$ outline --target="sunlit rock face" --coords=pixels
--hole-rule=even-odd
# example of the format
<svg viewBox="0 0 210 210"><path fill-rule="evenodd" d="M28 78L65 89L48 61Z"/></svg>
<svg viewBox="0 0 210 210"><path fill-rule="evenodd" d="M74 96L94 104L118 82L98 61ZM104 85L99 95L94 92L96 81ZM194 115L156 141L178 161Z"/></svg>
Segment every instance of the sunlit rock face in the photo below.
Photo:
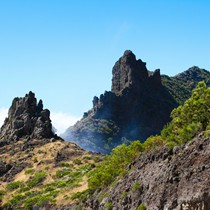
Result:
<svg viewBox="0 0 210 210"><path fill-rule="evenodd" d="M44 138L51 138L55 136L52 131L52 126L50 118L50 111L47 109L43 109L43 104L41 99L37 104L37 100L34 93L30 91L25 97L20 98L16 97L13 101L8 113L8 117L6 118L2 127L0 131L0 146L11 142L18 141L20 138L25 137L41 139Z"/></svg>

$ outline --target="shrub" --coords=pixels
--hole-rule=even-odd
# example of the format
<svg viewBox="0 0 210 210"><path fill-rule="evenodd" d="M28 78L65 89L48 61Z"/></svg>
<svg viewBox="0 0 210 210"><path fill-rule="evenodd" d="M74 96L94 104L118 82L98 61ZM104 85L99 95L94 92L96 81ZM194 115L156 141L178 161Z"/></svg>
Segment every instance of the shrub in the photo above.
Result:
<svg viewBox="0 0 210 210"><path fill-rule="evenodd" d="M83 157L84 162L89 162L87 161L91 160L91 156L89 155L87 155Z"/></svg>
<svg viewBox="0 0 210 210"><path fill-rule="evenodd" d="M112 202L107 202L106 206L106 210L112 210Z"/></svg>
<svg viewBox="0 0 210 210"><path fill-rule="evenodd" d="M70 174L72 172L67 168L66 168L56 171L56 176L57 178L61 178L65 176Z"/></svg>
<svg viewBox="0 0 210 210"><path fill-rule="evenodd" d="M39 207L43 206L43 204L52 202L55 197L57 196L58 192L56 191L51 191L51 192L44 194L37 193L33 194L25 200L24 205L24 209L28 210L33 209L33 207L37 206Z"/></svg>
<svg viewBox="0 0 210 210"><path fill-rule="evenodd" d="M83 162L78 158L76 159L75 160L74 158L73 163L79 165Z"/></svg>
<svg viewBox="0 0 210 210"><path fill-rule="evenodd" d="M5 194L5 191L1 190L0 191L0 204L2 200L2 199Z"/></svg>
<svg viewBox="0 0 210 210"><path fill-rule="evenodd" d="M78 192L72 195L71 199L74 200L84 201L89 194L89 190L87 188L87 190L80 192Z"/></svg>
<svg viewBox="0 0 210 210"><path fill-rule="evenodd" d="M190 98L186 101L185 102L183 106L180 106L172 111L171 115L172 119L172 121L162 130L161 135L167 145L172 146L176 145L180 145L190 140L200 132L206 130L210 121L210 106L209 108L210 100L210 88L207 88L204 82L200 82L194 90L193 90L191 98Z"/></svg>
<svg viewBox="0 0 210 210"><path fill-rule="evenodd" d="M20 193L25 192L30 190L31 188L27 186L25 186L21 187L18 191Z"/></svg>
<svg viewBox="0 0 210 210"><path fill-rule="evenodd" d="M99 156L95 156L93 159L95 163L96 162L97 163L101 161L101 158Z"/></svg>
<svg viewBox="0 0 210 210"><path fill-rule="evenodd" d="M132 192L134 192L140 190L140 186L139 182L135 182L132 186Z"/></svg>
<svg viewBox="0 0 210 210"><path fill-rule="evenodd" d="M16 206L23 203L23 202L25 198L25 196L21 194L18 194L14 196L11 200L4 204L3 209L13 209L14 207L15 206Z"/></svg>
<svg viewBox="0 0 210 210"><path fill-rule="evenodd" d="M144 204L140 204L136 210L146 210L147 209L145 205Z"/></svg>
<svg viewBox="0 0 210 210"><path fill-rule="evenodd" d="M117 147L113 149L110 155L107 155L101 163L101 164L96 167L93 171L89 173L89 177L88 184L90 189L94 191L98 189L106 187L112 183L115 179L118 176L126 171L126 166L138 156L141 151L142 153L143 149L142 144L138 141L136 141L127 146L124 144Z"/></svg>
<svg viewBox="0 0 210 210"><path fill-rule="evenodd" d="M124 190L121 194L121 199L123 200L127 197L128 193L125 191Z"/></svg>
<svg viewBox="0 0 210 210"><path fill-rule="evenodd" d="M70 167L71 165L69 163L65 162L60 162L58 165L61 167Z"/></svg>
<svg viewBox="0 0 210 210"><path fill-rule="evenodd" d="M37 163L38 161L37 157L34 158L34 163Z"/></svg>
<svg viewBox="0 0 210 210"><path fill-rule="evenodd" d="M161 136L151 136L148 138L147 139L143 144L143 147L145 152L153 150L159 147L161 147L165 144L164 143Z"/></svg>
<svg viewBox="0 0 210 210"><path fill-rule="evenodd" d="M25 171L25 174L32 174L36 171L33 169L29 169Z"/></svg>
<svg viewBox="0 0 210 210"><path fill-rule="evenodd" d="M6 188L8 189L6 190L12 191L21 187L24 186L23 182L19 181L15 181L17 182L12 182L8 184Z"/></svg>
<svg viewBox="0 0 210 210"><path fill-rule="evenodd" d="M46 177L46 172L38 172L33 176L35 177L33 177L27 181L28 187L32 187L30 188L37 186L41 185L41 184L44 180Z"/></svg>

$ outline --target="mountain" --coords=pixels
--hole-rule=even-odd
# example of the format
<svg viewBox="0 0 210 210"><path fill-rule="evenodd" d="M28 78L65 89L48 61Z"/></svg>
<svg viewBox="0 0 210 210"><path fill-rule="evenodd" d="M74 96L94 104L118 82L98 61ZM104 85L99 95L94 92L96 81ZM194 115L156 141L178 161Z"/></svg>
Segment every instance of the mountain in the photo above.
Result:
<svg viewBox="0 0 210 210"><path fill-rule="evenodd" d="M82 204L82 200L78 200L78 205L84 207L80 209L92 209L96 210L109 209L149 210L161 210L165 209L170 210L194 210L199 209L206 210L210 210L210 182L209 178L210 168L209 160L210 150L210 138L201 133L201 134L190 142L174 149L168 149L164 148L149 152L140 156L127 167L127 172L124 176L120 176L114 183L96 191Z"/></svg>
<svg viewBox="0 0 210 210"><path fill-rule="evenodd" d="M102 209L159 210L165 209L172 210L190 210L199 209L206 210L210 209L210 181L209 177L210 169L209 159L210 155L210 90L204 82L200 82L192 92L192 96L180 106L171 112L172 121L161 131L161 136L151 136L143 143L136 141L127 146L123 144L113 149L110 155L103 155L82 149L73 143L67 142L53 134L49 110L43 108L41 99L38 103L34 93L30 92L22 98L14 98L7 117L0 131L1 140L0 149L0 209L45 209L60 210L69 209L76 210L81 209L98 210ZM148 72L143 81L147 81L147 88L153 88L154 74L158 75L158 71L154 73ZM113 87L116 97L124 97L122 88L119 84ZM156 88L165 88L159 81ZM143 88L134 83L134 90ZM105 120L95 121L104 126ZM128 85L128 93L132 87ZM91 113L87 113L87 119Z"/></svg>
<svg viewBox="0 0 210 210"><path fill-rule="evenodd" d="M210 210L210 176L209 178L210 168L209 158L210 152L210 87L206 87L205 82L200 82L192 92L192 96L180 106L173 110L171 114L172 120L161 132L161 136L150 136L143 144L136 140L127 146L121 145L113 149L110 155L107 155L101 163L90 173L88 183L89 189L77 195L77 203L69 209L95 209L93 210L112 209L147 210L198 210L196 209L206 210Z"/></svg>
<svg viewBox="0 0 210 210"><path fill-rule="evenodd" d="M8 117L6 118L2 127L0 131L0 146L13 142L17 142L21 138L29 138L27 139L34 138L38 139L49 138L58 138L52 131L52 126L50 118L50 111L47 109L43 109L43 104L41 99L37 104L37 100L34 93L31 91L22 98L15 97L13 101L8 113Z"/></svg>
<svg viewBox="0 0 210 210"><path fill-rule="evenodd" d="M210 86L210 74L208 71L194 67L174 77L162 76L160 74L160 70L158 69L153 72L147 70L146 63L139 59L137 60L132 51L128 50L124 52L124 54L115 64L112 70L112 86L111 91L105 91L99 98L95 96L93 99L93 108L84 114L83 118L70 128L61 136L66 140L73 142L86 149L98 152L106 153L111 151L111 149L122 143L128 143L134 140L140 139L143 143L149 136L159 134L164 125L166 125L170 120L170 114L173 109L190 97L192 90L198 82L204 80Z"/></svg>
<svg viewBox="0 0 210 210"><path fill-rule="evenodd" d="M65 142L59 137L52 132L52 126L50 118L50 111L47 109L43 109L43 104L41 99L38 104L34 92L30 92L23 97L14 99L11 106L7 117L0 131L0 209L37 209L41 208L48 209L54 209L54 205L58 209L62 209L64 205L72 203L73 201L72 197L75 193L80 192L88 188L86 174L94 168L102 158L102 155L83 150L73 143Z"/></svg>
<svg viewBox="0 0 210 210"><path fill-rule="evenodd" d="M199 82L204 81L209 88L210 84L210 80L209 71L202 69L198 68L200 67L194 66L187 70L173 77L171 77L164 75L161 76L162 82L162 84L166 87L169 92L178 103L181 104L189 98L191 94L191 92L196 86Z"/></svg>

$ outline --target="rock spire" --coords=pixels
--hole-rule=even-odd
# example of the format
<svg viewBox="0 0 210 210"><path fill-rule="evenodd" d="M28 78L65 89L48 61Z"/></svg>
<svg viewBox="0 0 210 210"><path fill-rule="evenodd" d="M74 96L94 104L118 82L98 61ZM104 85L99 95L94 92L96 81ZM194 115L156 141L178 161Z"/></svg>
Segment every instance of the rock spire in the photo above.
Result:
<svg viewBox="0 0 210 210"><path fill-rule="evenodd" d="M8 116L5 120L3 125L0 130L0 146L8 143L17 141L21 138L24 137L41 139L44 138L51 138L56 136L52 131L52 126L50 118L50 111L47 109L43 109L43 103L41 99L37 104L37 100L34 93L30 91L30 92L23 97L19 98L19 97L14 98L11 106L8 112Z"/></svg>

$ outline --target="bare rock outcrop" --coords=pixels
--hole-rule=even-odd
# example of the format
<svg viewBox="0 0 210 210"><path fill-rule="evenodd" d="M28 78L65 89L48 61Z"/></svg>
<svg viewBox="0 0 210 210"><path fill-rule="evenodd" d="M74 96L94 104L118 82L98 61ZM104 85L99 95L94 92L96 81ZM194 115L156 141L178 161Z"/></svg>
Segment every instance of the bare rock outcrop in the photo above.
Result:
<svg viewBox="0 0 210 210"><path fill-rule="evenodd" d="M90 209L99 210L106 209L107 205L112 206L112 209L119 210L136 210L140 205L145 206L147 210L210 210L210 163L209 159L210 155L210 138L202 133L198 137L184 145L173 149L164 149L164 148L142 155L129 166L130 173L116 182L115 185L94 193L85 204L85 209Z"/></svg>
<svg viewBox="0 0 210 210"><path fill-rule="evenodd" d="M177 104L173 97L168 92L161 82L160 70L156 70L153 72L148 71L146 67L146 63L136 57L131 50L127 50L119 60L115 64L112 71L112 86L111 91L106 91L98 97L93 97L93 108L84 114L83 118L65 133L62 137L75 143L83 148L98 152L109 152L114 147L122 143L139 139L143 141L151 135L158 134L163 127L170 119L170 113Z"/></svg>
<svg viewBox="0 0 210 210"><path fill-rule="evenodd" d="M22 98L15 97L13 101L8 113L8 116L5 120L3 125L0 130L0 146L18 141L20 138L24 137L29 139L32 138L40 139L47 138L52 138L57 136L52 132L52 126L50 118L50 111L47 109L43 109L43 103L41 99L37 104L37 100L34 93L31 91Z"/></svg>

